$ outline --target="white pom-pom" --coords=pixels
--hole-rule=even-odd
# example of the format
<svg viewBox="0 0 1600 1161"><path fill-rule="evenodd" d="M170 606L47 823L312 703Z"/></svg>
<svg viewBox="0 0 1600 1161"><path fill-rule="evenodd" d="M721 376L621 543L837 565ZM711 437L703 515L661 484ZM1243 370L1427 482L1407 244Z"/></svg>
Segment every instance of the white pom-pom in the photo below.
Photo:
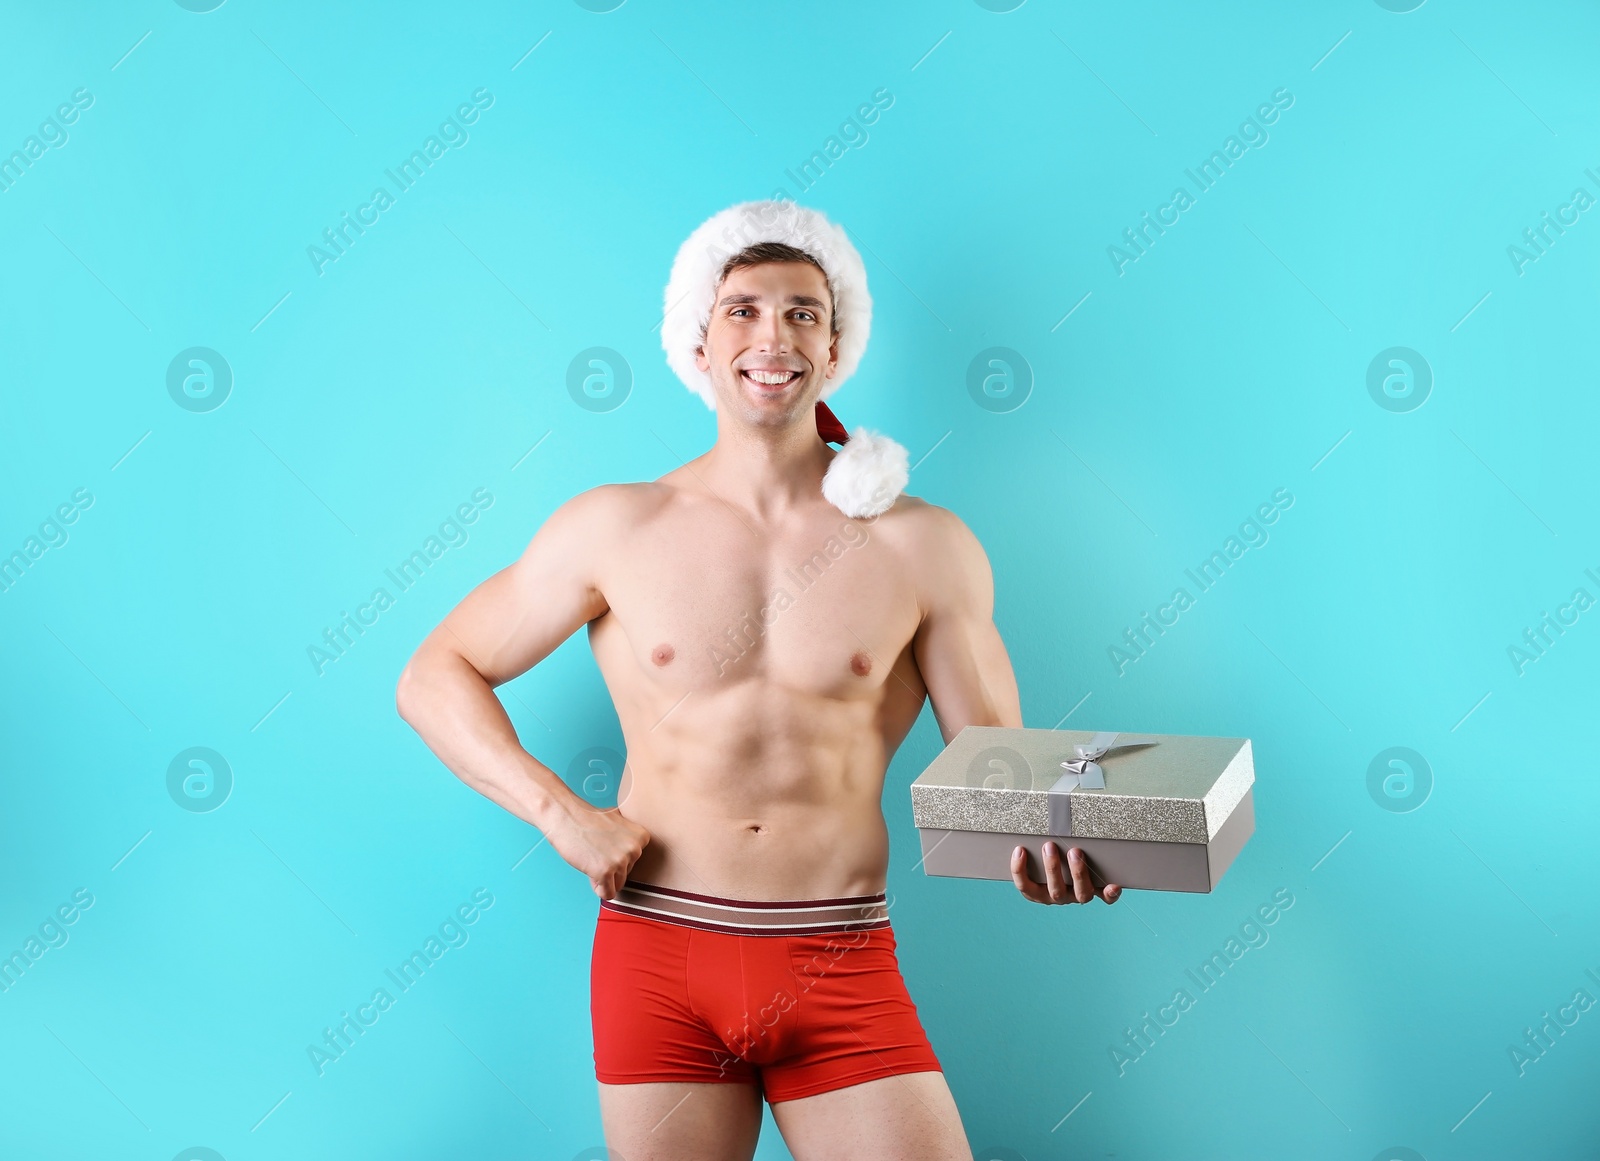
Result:
<svg viewBox="0 0 1600 1161"><path fill-rule="evenodd" d="M825 474L821 488L824 497L846 515L855 518L878 516L889 509L907 485L909 478L909 456L905 448L886 436L858 427L835 456Z"/></svg>

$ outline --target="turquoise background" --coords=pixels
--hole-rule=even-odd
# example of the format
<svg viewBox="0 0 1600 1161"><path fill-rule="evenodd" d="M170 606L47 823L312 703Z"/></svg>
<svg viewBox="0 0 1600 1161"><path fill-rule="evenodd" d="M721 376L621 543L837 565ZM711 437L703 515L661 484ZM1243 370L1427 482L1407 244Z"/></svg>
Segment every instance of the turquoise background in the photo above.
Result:
<svg viewBox="0 0 1600 1161"><path fill-rule="evenodd" d="M416 643L472 586L513 560L556 505L596 483L654 478L709 445L713 417L668 372L655 330L672 255L693 226L729 203L783 192L843 222L862 248L876 305L875 333L858 375L834 401L846 422L885 429L913 451L912 491L961 514L987 547L1028 725L1251 736L1257 763L1258 832L1213 895L1131 893L1116 908L1036 908L1000 884L924 877L906 787L941 746L926 712L888 772L892 911L909 984L981 1158L1583 1158L1597 1152L1600 1009L1582 1016L1520 1072L1510 1049L1579 990L1600 998L1594 723L1600 611L1585 612L1519 673L1507 650L1581 588L1600 598L1594 447L1600 210L1588 210L1521 270L1507 250L1581 188L1600 198L1600 14L1577 1L1524 7L1432 0L1404 14L1367 0L1309 5L921 5L389 5L230 1L210 13L146 1L0 6L0 153L10 153L81 86L94 102L0 197L0 554L19 550L78 488L93 500L1 596L0 953L19 949L80 888L95 901L0 997L0 1153L8 1158L341 1157L600 1157L587 1002L594 896L530 828L458 783L393 712L394 681ZM557 770L622 738L582 635L500 692L527 748ZM495 900L447 953L320 1077L306 1051L480 887ZM307 250L480 87L494 100L453 148L320 275ZM319 676L306 651L480 487L493 498L457 544ZM1121 274L1108 251L1280 87L1294 96L1269 133ZM1281 487L1294 501L1212 589L1120 674L1108 650ZM1110 1051L1279 890L1295 903L1121 1075ZM173 356L192 346L220 352L234 380L222 407L187 411L166 388ZM168 793L168 763L197 745L221 754L234 782L219 810ZM1393 346L1433 376L1422 407L1389 411L1367 390L1368 365ZM894 99L856 144L803 187L791 175L880 87ZM616 352L614 410L580 408L566 386L574 356L594 346ZM1369 792L1368 765L1396 745L1423 756L1432 792ZM969 393L974 356L1000 346L1012 394ZM788 1157L769 1119L758 1157Z"/></svg>

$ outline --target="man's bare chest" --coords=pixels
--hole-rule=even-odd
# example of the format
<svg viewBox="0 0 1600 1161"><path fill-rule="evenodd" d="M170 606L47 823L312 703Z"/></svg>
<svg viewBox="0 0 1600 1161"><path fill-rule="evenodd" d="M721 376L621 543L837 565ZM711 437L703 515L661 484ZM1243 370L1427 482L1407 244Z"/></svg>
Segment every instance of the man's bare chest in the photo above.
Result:
<svg viewBox="0 0 1600 1161"><path fill-rule="evenodd" d="M899 554L871 525L842 517L784 535L768 537L729 521L677 522L655 526L637 535L607 576L606 599L638 666L668 686L702 690L755 679L820 694L843 695L880 686L917 629L919 615L914 578Z"/></svg>

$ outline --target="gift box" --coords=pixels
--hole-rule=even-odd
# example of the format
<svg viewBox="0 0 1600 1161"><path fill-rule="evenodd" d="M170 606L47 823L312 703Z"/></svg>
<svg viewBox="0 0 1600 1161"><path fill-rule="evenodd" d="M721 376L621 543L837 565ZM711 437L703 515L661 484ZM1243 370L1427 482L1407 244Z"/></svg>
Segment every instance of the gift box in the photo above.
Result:
<svg viewBox="0 0 1600 1161"><path fill-rule="evenodd" d="M1064 860L1070 846L1083 850L1096 886L1109 882L1133 889L1210 892L1254 831L1252 750L1250 739L966 726L911 786L913 819L920 832L925 874L944 876L1011 880L1010 857L1017 844L1027 848L1029 877L1045 882L1041 844L1054 839Z"/></svg>

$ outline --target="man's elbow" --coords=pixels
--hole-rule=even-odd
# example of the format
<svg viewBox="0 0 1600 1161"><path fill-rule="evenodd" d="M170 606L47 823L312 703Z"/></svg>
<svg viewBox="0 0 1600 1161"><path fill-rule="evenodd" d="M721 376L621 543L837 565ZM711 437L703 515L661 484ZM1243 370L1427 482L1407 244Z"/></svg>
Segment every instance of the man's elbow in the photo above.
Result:
<svg viewBox="0 0 1600 1161"><path fill-rule="evenodd" d="M482 675L460 654L442 642L428 641L418 648L402 670L395 688L395 706L400 717L420 733L427 723L430 709L475 677L482 679Z"/></svg>
<svg viewBox="0 0 1600 1161"><path fill-rule="evenodd" d="M422 698L422 687L424 683L423 670L427 663L419 655L414 655L404 668L397 682L395 693L395 703L397 712L402 719L415 728L417 723L417 716Z"/></svg>

